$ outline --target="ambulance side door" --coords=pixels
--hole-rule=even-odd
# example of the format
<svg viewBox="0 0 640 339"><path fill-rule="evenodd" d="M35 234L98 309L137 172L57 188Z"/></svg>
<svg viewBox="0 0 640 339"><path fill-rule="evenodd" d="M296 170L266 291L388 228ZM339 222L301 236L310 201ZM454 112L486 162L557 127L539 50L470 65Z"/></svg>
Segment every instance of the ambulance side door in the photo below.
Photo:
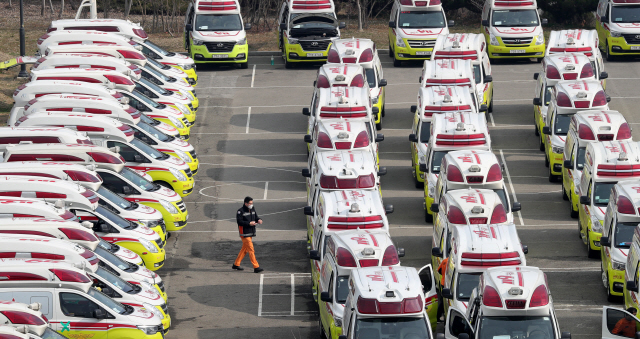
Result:
<svg viewBox="0 0 640 339"><path fill-rule="evenodd" d="M577 145L574 134L570 131L567 136L563 156L563 162L567 160L572 160L574 159L573 155L576 151ZM569 195L570 193L572 178L572 173L571 175L572 168L565 168L563 163L563 168L562 172L563 176L563 185L565 185L565 190ZM574 165L573 161L571 165ZM567 183L567 185L564 184Z"/></svg>
<svg viewBox="0 0 640 339"><path fill-rule="evenodd" d="M62 327L60 332L64 334L66 328L71 333L82 336L89 335L93 339L107 339L109 329L113 326L109 326L115 318L109 311L103 308L85 295L69 291L62 291L57 294L59 301L58 305L61 312L59 320Z"/></svg>
<svg viewBox="0 0 640 339"><path fill-rule="evenodd" d="M461 311L454 306L451 306L448 311L446 320L445 325L445 339L457 339L462 332L468 334L469 338L474 338L474 335L472 327L462 311Z"/></svg>
<svg viewBox="0 0 640 339"><path fill-rule="evenodd" d="M418 273L420 278L424 295L425 304L425 308L430 318L431 324L436 322L438 303L437 287L432 266L429 264L421 268Z"/></svg>
<svg viewBox="0 0 640 339"><path fill-rule="evenodd" d="M625 310L607 306L603 306L602 321L602 339L621 339L633 337L640 327L640 320L630 313Z"/></svg>

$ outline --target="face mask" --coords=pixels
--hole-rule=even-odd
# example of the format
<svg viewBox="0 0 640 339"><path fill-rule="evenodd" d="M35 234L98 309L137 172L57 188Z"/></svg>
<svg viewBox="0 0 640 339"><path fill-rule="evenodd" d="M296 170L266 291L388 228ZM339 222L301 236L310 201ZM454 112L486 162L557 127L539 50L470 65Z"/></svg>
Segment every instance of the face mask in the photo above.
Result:
<svg viewBox="0 0 640 339"><path fill-rule="evenodd" d="M250 208L250 211L253 207L253 204L251 204L247 206L249 210Z"/></svg>

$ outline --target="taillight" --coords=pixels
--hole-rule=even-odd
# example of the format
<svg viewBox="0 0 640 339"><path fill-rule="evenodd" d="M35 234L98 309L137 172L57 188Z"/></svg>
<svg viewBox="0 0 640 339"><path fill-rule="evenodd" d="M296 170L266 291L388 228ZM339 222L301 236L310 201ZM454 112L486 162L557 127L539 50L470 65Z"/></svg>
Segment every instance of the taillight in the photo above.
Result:
<svg viewBox="0 0 640 339"><path fill-rule="evenodd" d="M353 148L360 148L369 146L369 139L368 135L366 131L361 131L356 138Z"/></svg>
<svg viewBox="0 0 640 339"><path fill-rule="evenodd" d="M373 174L360 176L359 175L357 187L360 188L370 188L374 187L375 183L375 178Z"/></svg>
<svg viewBox="0 0 640 339"><path fill-rule="evenodd" d="M92 145L94 144L90 141L92 140L81 139L77 139L76 142L77 144L88 145Z"/></svg>
<svg viewBox="0 0 640 339"><path fill-rule="evenodd" d="M36 198L47 199L66 199L67 195L65 194L56 193L48 192L35 192Z"/></svg>
<svg viewBox="0 0 640 339"><path fill-rule="evenodd" d="M570 99L566 93L560 92L557 96L557 105L560 107L572 107L572 104Z"/></svg>
<svg viewBox="0 0 640 339"><path fill-rule="evenodd" d="M340 63L340 59L339 54L335 49L330 49L329 53L328 51L328 55L327 62L330 63Z"/></svg>
<svg viewBox="0 0 640 339"><path fill-rule="evenodd" d="M359 59L359 63L371 62L373 59L373 53L372 49L368 48L362 52L360 57Z"/></svg>
<svg viewBox="0 0 640 339"><path fill-rule="evenodd" d="M355 87L362 88L364 85L364 78L362 74L357 74L352 80L350 85L351 87Z"/></svg>
<svg viewBox="0 0 640 339"><path fill-rule="evenodd" d="M73 213L69 211L64 211L63 213L59 215L62 219L74 221L76 221L78 220L77 216ZM14 216L15 218L15 215Z"/></svg>
<svg viewBox="0 0 640 339"><path fill-rule="evenodd" d="M65 256L64 255L60 255L47 253L42 253L32 252L31 254L30 252L31 258L38 259L60 260L64 260L65 258Z"/></svg>
<svg viewBox="0 0 640 339"><path fill-rule="evenodd" d="M135 85L130 79L123 76L114 75L110 75L106 74L105 77L106 78L111 82L122 85Z"/></svg>
<svg viewBox="0 0 640 339"><path fill-rule="evenodd" d="M14 90L13 96L17 96L20 91L27 87L27 85L25 84L20 85L15 91Z"/></svg>
<svg viewBox="0 0 640 339"><path fill-rule="evenodd" d="M86 283L90 283L92 281L85 275L74 271L62 269L50 269L50 271L56 275L61 281L70 282Z"/></svg>
<svg viewBox="0 0 640 339"><path fill-rule="evenodd" d="M395 265L399 263L399 259L397 253L397 251L394 245L389 245L391 246L388 246L384 253L382 261L382 266L390 266Z"/></svg>
<svg viewBox="0 0 640 339"><path fill-rule="evenodd" d="M447 179L448 181L457 182L464 182L464 180L461 171L454 165L451 164L447 166Z"/></svg>
<svg viewBox="0 0 640 339"><path fill-rule="evenodd" d="M317 147L320 148L333 149L333 144L328 134L327 134L323 132L319 132L318 135Z"/></svg>
<svg viewBox="0 0 640 339"><path fill-rule="evenodd" d="M65 234L69 240L76 240L94 242L99 240L92 234L88 232L76 229L70 228L59 228L59 230Z"/></svg>
<svg viewBox="0 0 640 339"><path fill-rule="evenodd" d="M96 114L110 114L113 112L110 110L93 108L85 108L85 113Z"/></svg>
<svg viewBox="0 0 640 339"><path fill-rule="evenodd" d="M118 50L118 51L125 59L129 59L146 60L146 58L143 54L131 51L125 50Z"/></svg>
<svg viewBox="0 0 640 339"><path fill-rule="evenodd" d="M400 0L400 4L406 6L413 6L413 4L412 0Z"/></svg>
<svg viewBox="0 0 640 339"><path fill-rule="evenodd" d="M95 192L89 189L84 189L86 190L82 192L81 195L88 199L92 204L97 203L99 200L99 198Z"/></svg>
<svg viewBox="0 0 640 339"><path fill-rule="evenodd" d="M549 297L548 292L545 285L539 285L534 291L530 299L529 307L538 307L547 305L549 302Z"/></svg>
<svg viewBox="0 0 640 339"><path fill-rule="evenodd" d="M317 80L316 87L319 88L330 88L330 84L326 76L322 75L319 75Z"/></svg>
<svg viewBox="0 0 640 339"><path fill-rule="evenodd" d="M447 215L447 217L450 223L455 224L467 224L466 219L463 213L458 207L454 206L450 206Z"/></svg>
<svg viewBox="0 0 640 339"><path fill-rule="evenodd" d="M561 79L560 74L558 70L555 66L552 65L548 65L546 69L546 75L548 79L554 79L559 80Z"/></svg>
<svg viewBox="0 0 640 339"><path fill-rule="evenodd" d="M588 63L583 66L580 76L581 79L593 77L594 75L592 64Z"/></svg>
<svg viewBox="0 0 640 339"><path fill-rule="evenodd" d="M492 165L487 175L487 182L492 182L499 181L503 179L502 175L502 171L500 165L496 163L497 164Z"/></svg>
<svg viewBox="0 0 640 339"><path fill-rule="evenodd" d="M86 182L90 182L95 183L101 182L100 179L95 176L91 174L79 171L69 170L64 170L63 172L69 175L70 179L74 181Z"/></svg>
<svg viewBox="0 0 640 339"><path fill-rule="evenodd" d="M25 312L15 311L1 311L2 314L9 319L9 320L13 325L20 324L33 325L39 326L47 324L41 318L31 314Z"/></svg>
<svg viewBox="0 0 640 339"><path fill-rule="evenodd" d="M147 33L143 30L145 29L139 28L141 29L133 29L134 34L135 34L141 38L143 39L147 39L148 37Z"/></svg>
<svg viewBox="0 0 640 339"><path fill-rule="evenodd" d="M595 96L592 103L592 107L604 106L607 104L607 100L605 92L601 90Z"/></svg>
<svg viewBox="0 0 640 339"><path fill-rule="evenodd" d="M47 29L47 33L52 32L57 30L57 28L55 27L50 27Z"/></svg>
<svg viewBox="0 0 640 339"><path fill-rule="evenodd" d="M339 266L346 267L357 267L355 260L353 256L347 249L340 247L339 247L336 252L337 263Z"/></svg>
<svg viewBox="0 0 640 339"><path fill-rule="evenodd" d="M320 185L322 188L329 189L336 189L337 187L336 177L332 176L321 175L320 181Z"/></svg>
<svg viewBox="0 0 640 339"><path fill-rule="evenodd" d="M617 208L618 213L634 215L636 214L633 203L632 204L631 200L624 196L619 196L616 202Z"/></svg>
<svg viewBox="0 0 640 339"><path fill-rule="evenodd" d="M102 163L122 164L124 163L121 159L116 157L109 154L102 153L98 152L87 152L95 162Z"/></svg>
<svg viewBox="0 0 640 339"><path fill-rule="evenodd" d="M595 136L593 132L590 127L584 124L580 124L578 129L579 137L580 139L587 140L595 140Z"/></svg>
<svg viewBox="0 0 640 339"><path fill-rule="evenodd" d="M124 133L126 137L133 136L135 133L132 128L129 125L123 124L117 128Z"/></svg>
<svg viewBox="0 0 640 339"><path fill-rule="evenodd" d="M493 224L503 223L507 221L507 218L504 206L502 204L498 204L494 209L492 214L490 223Z"/></svg>
<svg viewBox="0 0 640 339"><path fill-rule="evenodd" d="M622 124L621 124L618 131L616 138L616 140L621 140L630 139L631 137L631 131L629 126L626 122Z"/></svg>
<svg viewBox="0 0 640 339"><path fill-rule="evenodd" d="M485 306L494 307L498 307L502 308L502 301L500 296L496 290L492 287L490 286L486 286L484 290L482 301Z"/></svg>

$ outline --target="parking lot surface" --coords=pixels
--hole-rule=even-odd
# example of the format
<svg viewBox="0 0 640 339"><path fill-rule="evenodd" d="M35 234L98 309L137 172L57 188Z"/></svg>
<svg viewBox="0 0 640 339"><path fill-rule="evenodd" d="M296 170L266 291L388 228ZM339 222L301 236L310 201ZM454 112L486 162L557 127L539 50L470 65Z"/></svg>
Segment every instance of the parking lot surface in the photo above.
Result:
<svg viewBox="0 0 640 339"><path fill-rule="evenodd" d="M169 293L169 307L173 321L168 338L319 338L317 306L311 294L310 266L306 249L306 222L302 210L306 203L306 189L300 171L307 164L306 145L303 140L308 119L300 112L310 101L318 65L286 70L279 55L272 66L270 56L250 57L248 69L198 66L199 83L197 89L201 104L190 142L196 147L201 161L195 192L186 199L190 213L188 228L172 234L167 245L167 262L161 272ZM522 203L522 211L514 218L522 242L530 248L526 264L540 267L547 275L561 330L571 332L574 338L600 338L602 305L609 305L600 277L600 259L587 259L586 247L578 237L577 220L569 217L569 203L561 198L561 183L550 183L534 129L532 101L534 89L533 73L540 70L540 64L524 62L493 63L495 109L488 120L495 154L506 166L506 175L512 199ZM385 51L380 51L387 87L386 110L382 132L386 140L380 144L380 161L389 171L381 180L384 203L395 205L395 212L389 216L391 236L398 246L407 249L401 264L418 268L430 262L432 225L424 222L423 191L414 188L408 139L412 118L409 108L416 100L421 63L394 68ZM640 64L631 60L605 64L610 77L607 81L607 92L612 98L610 107L623 113L633 128L634 140L640 140L640 92ZM264 221L253 241L263 274L254 274L247 257L243 263L244 271L233 271L231 266L241 246L234 215L246 195L253 197L256 209Z"/></svg>

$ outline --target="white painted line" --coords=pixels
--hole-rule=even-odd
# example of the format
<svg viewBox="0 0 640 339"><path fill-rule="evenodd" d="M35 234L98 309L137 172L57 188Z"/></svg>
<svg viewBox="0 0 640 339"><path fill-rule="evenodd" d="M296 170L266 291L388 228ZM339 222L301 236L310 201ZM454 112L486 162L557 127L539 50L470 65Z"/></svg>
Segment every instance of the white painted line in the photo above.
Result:
<svg viewBox="0 0 640 339"><path fill-rule="evenodd" d="M493 115L492 113L489 113L490 120L492 125L492 127L496 127Z"/></svg>
<svg viewBox="0 0 640 339"><path fill-rule="evenodd" d="M267 180L265 183L264 193L263 200L267 200L268 185L269 183Z"/></svg>
<svg viewBox="0 0 640 339"><path fill-rule="evenodd" d="M262 298L264 277L264 273L260 275L259 292L259 296L258 313L258 317L262 316Z"/></svg>
<svg viewBox="0 0 640 339"><path fill-rule="evenodd" d="M261 294L264 296L287 296L289 295L278 293L272 293L268 294L266 293ZM307 293L297 293L294 295L305 295L307 296L311 295L311 292ZM269 313L267 312L262 312L265 313Z"/></svg>
<svg viewBox="0 0 640 339"><path fill-rule="evenodd" d="M542 270L546 272L556 271L560 272L573 271L583 271L585 272L600 271L600 266L596 266L598 267L577 267L557 268L540 268L540 270Z"/></svg>
<svg viewBox="0 0 640 339"><path fill-rule="evenodd" d="M494 102L512 102L525 101L529 101L532 99L528 98L526 99L505 99L497 100L499 99L494 99Z"/></svg>
<svg viewBox="0 0 640 339"><path fill-rule="evenodd" d="M255 87L254 86L255 74L256 69L256 65L254 64L252 73L251 88Z"/></svg>
<svg viewBox="0 0 640 339"><path fill-rule="evenodd" d="M294 274L298 276L311 276L311 273L268 273L263 275L265 275L265 278L275 278L283 276L287 276L291 274Z"/></svg>
<svg viewBox="0 0 640 339"><path fill-rule="evenodd" d="M248 134L249 132L250 123L251 111L251 107L248 107L248 113L246 125L246 132L244 133Z"/></svg>
<svg viewBox="0 0 640 339"><path fill-rule="evenodd" d="M269 315L267 314L275 315L280 314L284 316L290 316L290 314L286 314L291 312L287 311L271 311L269 312L263 312L264 315ZM296 313L319 313L316 311L299 311Z"/></svg>
<svg viewBox="0 0 640 339"><path fill-rule="evenodd" d="M295 305L295 278L294 274L291 274L291 307L290 314L292 317L295 313Z"/></svg>
<svg viewBox="0 0 640 339"><path fill-rule="evenodd" d="M503 152L501 148L500 153L503 162L509 183L510 188L513 196L514 201L518 201L516 195L509 172L507 164L503 154ZM524 223L520 211L517 211L520 223L520 225L524 225Z"/></svg>
<svg viewBox="0 0 640 339"><path fill-rule="evenodd" d="M206 222L208 223L218 221L225 221L236 220L235 216L234 218L224 219L209 220L197 221L192 221L188 223L202 223ZM264 214L265 216L270 215L280 214L294 211L299 210L304 208L305 207L301 207L297 208L291 209L288 210L270 213ZM229 231L180 231L181 233L190 232L213 232L211 233L220 232L231 232ZM261 232L270 231L292 231L290 230L275 230L261 229ZM306 232L308 232L305 230L300 230Z"/></svg>

